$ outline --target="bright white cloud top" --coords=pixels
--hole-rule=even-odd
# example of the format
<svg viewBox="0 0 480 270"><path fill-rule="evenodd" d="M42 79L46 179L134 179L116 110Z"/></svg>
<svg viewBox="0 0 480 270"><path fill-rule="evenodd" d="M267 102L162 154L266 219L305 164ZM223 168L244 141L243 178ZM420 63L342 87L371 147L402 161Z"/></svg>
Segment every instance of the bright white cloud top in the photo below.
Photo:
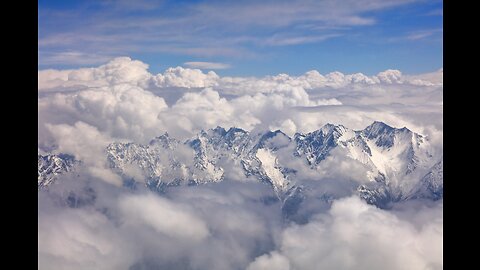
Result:
<svg viewBox="0 0 480 270"><path fill-rule="evenodd" d="M405 126L424 134L429 124L437 128L442 128L441 117L436 117L435 121L426 120L424 116L429 113L439 116L442 112L443 70L423 75L406 76L397 70L387 70L375 76L366 76L360 73L346 74L335 72L323 75L313 70L299 76L279 75L260 78L250 77L220 77L214 71L205 72L201 70L178 67L167 69L164 73L154 74L149 73L147 64L123 56L96 68L84 68L73 70L43 70L38 73L40 116L52 109L58 114L61 108L76 116L75 120L83 121L118 138L141 139L142 135L134 136L132 129L139 133L146 133L145 140L165 131L194 133L203 128L222 126L236 126L251 130L258 125L279 125L288 118L301 131L312 131L327 122L338 123L354 128L362 128L375 120L384 121L394 126ZM92 122L115 121L109 124ZM288 111L288 115L274 113Z"/></svg>

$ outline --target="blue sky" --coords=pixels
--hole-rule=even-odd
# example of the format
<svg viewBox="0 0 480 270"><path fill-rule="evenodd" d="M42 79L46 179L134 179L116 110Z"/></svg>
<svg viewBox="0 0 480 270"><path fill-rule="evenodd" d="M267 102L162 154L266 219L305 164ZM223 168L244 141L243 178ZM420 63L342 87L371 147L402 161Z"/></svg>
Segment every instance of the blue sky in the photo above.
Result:
<svg viewBox="0 0 480 270"><path fill-rule="evenodd" d="M151 72L157 73L174 66L203 67L207 70L211 69L220 75L241 76L259 76L282 73L296 75L314 69L323 74L334 71L349 73L361 72L370 76L386 69L398 69L407 75L434 71L443 67L443 1L414 0L272 1L126 1L67 1L39 0L39 34L38 39L39 69L54 68L58 69L97 66L116 56L129 56L149 64Z"/></svg>

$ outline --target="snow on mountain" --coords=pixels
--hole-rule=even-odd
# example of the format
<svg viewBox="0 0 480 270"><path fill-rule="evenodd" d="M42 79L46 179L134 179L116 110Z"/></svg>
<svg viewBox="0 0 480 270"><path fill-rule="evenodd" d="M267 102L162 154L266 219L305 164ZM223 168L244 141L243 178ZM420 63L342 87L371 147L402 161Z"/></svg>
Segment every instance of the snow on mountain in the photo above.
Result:
<svg viewBox="0 0 480 270"><path fill-rule="evenodd" d="M38 154L38 189L44 188L53 183L58 175L73 171L75 167L79 162L75 160L73 156L65 154L61 154L57 155L53 154L49 155L44 155Z"/></svg>
<svg viewBox="0 0 480 270"><path fill-rule="evenodd" d="M340 144L352 138L355 134L353 131L348 129L341 125L337 126L331 124L327 124L318 130L307 134L296 133L294 137L296 145L296 151L294 154L297 156L305 156L305 157L310 165L314 166L324 160L331 150Z"/></svg>
<svg viewBox="0 0 480 270"><path fill-rule="evenodd" d="M334 151L335 155L345 154L345 160L356 160L368 168L367 176L357 176L369 179L367 183L358 182L356 192L369 203L386 208L390 203L403 200L419 198L440 199L443 195L443 157L433 157L430 153L430 146L428 138L404 128L393 128L382 122L375 122L363 130L355 131L340 125L327 124L318 130L307 134L297 133L291 138L279 130L255 133L236 128L225 129L220 127L200 132L197 136L182 143L166 134L156 137L147 145L132 143L111 143L105 150L110 167L126 181L140 182L155 190L162 191L169 186L186 185L195 185L223 181L229 166L236 166L248 177L270 185L279 199L287 209L295 209L305 197L303 185L296 182L296 168L291 168L279 162L279 151L289 151L290 159L304 159L310 170L315 173L324 160L331 156L334 149L343 149L343 151ZM70 171L76 164L71 156L52 155L44 156L39 155L39 186L45 187L52 183L58 174Z"/></svg>
<svg viewBox="0 0 480 270"><path fill-rule="evenodd" d="M272 185L276 193L279 194L284 193L287 189L289 182L285 178L281 171L281 170L278 166L277 159L274 154L270 151L262 148L257 150L256 157L259 159L267 177L271 180Z"/></svg>
<svg viewBox="0 0 480 270"><path fill-rule="evenodd" d="M173 186L185 184L199 184L209 182L213 182L221 180L223 171L207 160L197 160L193 163L193 151L174 139L170 138L167 133L152 140L148 145L144 145L133 143L112 143L106 149L107 159L112 169L125 178L141 183L144 179L148 187L161 191L168 186ZM195 163L195 167L190 165Z"/></svg>
<svg viewBox="0 0 480 270"><path fill-rule="evenodd" d="M429 150L430 146L426 137L415 133L406 128L397 129L380 122L376 122L359 132L352 142L347 145L353 157L365 164L368 164L372 168L370 176L374 182L383 182L379 187L372 183L370 186L363 186L358 190L364 197L368 193L374 193L378 199L380 192L387 201L399 201L407 198L422 177L431 170L432 166L440 160L432 156Z"/></svg>
<svg viewBox="0 0 480 270"><path fill-rule="evenodd" d="M412 191L407 197L408 199L423 198L436 200L443 197L443 159L433 166L429 172L418 182Z"/></svg>

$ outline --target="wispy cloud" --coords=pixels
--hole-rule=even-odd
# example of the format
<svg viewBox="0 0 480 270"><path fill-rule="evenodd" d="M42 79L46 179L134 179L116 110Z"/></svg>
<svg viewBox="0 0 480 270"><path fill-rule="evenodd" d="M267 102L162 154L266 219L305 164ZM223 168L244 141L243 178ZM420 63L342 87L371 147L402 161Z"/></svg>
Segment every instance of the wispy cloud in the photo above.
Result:
<svg viewBox="0 0 480 270"><path fill-rule="evenodd" d="M74 51L89 55L108 55L113 53L119 55L130 55L134 52L157 51L188 55L215 57L222 56L243 57L248 54L254 55L256 46L286 46L319 42L344 35L354 28L375 24L374 12L407 4L413 0L391 0L387 1L373 0L359 2L355 1L304 1L280 2L276 1L214 2L202 2L185 4L169 2L142 1L134 4L127 1L88 2L78 9L64 10L60 11L39 9L39 50L56 54L67 51ZM283 36L272 36L272 33L282 33ZM40 65L45 64L42 57ZM76 62L79 58L70 58Z"/></svg>
<svg viewBox="0 0 480 270"><path fill-rule="evenodd" d="M443 29L427 29L429 30L424 30L416 31L411 33L406 36L406 39L411 40L419 40L424 39L438 33L442 33L443 31Z"/></svg>
<svg viewBox="0 0 480 270"><path fill-rule="evenodd" d="M231 67L229 64L213 62L185 62L184 65L191 68L208 69L226 69Z"/></svg>
<svg viewBox="0 0 480 270"><path fill-rule="evenodd" d="M112 59L115 55L101 55L93 53L85 53L77 51L68 51L64 52L53 52L55 53L47 52L38 52L38 60L44 64L61 65L78 65L76 66L94 65L104 63Z"/></svg>
<svg viewBox="0 0 480 270"><path fill-rule="evenodd" d="M443 9L435 9L431 11L426 14L428 16L443 16Z"/></svg>
<svg viewBox="0 0 480 270"><path fill-rule="evenodd" d="M431 40L441 40L441 37L443 33L443 29L441 28L437 28L433 29L424 29L403 33L386 39L386 42L390 43L403 42L407 41L410 42L428 41Z"/></svg>
<svg viewBox="0 0 480 270"><path fill-rule="evenodd" d="M312 36L287 36L275 35L260 42L264 45L275 46L282 46L295 45L309 43L319 42L332 38L337 37L342 35L340 34L326 34L328 35Z"/></svg>
<svg viewBox="0 0 480 270"><path fill-rule="evenodd" d="M108 7L108 8L112 8L120 10L124 10L126 9L130 10L139 11L137 10L144 11L153 10L157 8L162 5L164 1L142 0L131 1L129 0L104 0L99 3L99 4Z"/></svg>

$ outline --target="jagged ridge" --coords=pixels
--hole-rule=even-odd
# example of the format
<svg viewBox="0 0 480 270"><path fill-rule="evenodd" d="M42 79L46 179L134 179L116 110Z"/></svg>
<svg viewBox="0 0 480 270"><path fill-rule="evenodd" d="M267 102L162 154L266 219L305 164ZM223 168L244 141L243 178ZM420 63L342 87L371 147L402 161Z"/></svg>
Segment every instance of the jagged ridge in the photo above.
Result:
<svg viewBox="0 0 480 270"><path fill-rule="evenodd" d="M303 159L313 171L330 155L333 149L339 148L347 152L347 157L360 162L369 168L369 183L358 186L357 191L367 202L384 207L392 202L416 198L440 199L443 195L443 168L442 158L436 160L429 152L429 143L426 137L415 133L406 128L394 128L384 123L376 121L363 130L355 131L340 125L327 124L320 129L306 134L298 133L291 138L279 130L254 134L238 128L225 129L220 127L200 132L197 136L182 143L166 134L160 136L154 139L147 145L132 143L112 143L105 150L110 167L125 179L131 181L144 182L149 188L162 191L168 186L185 185L195 185L222 181L225 176L225 167L233 165L242 167L246 177L255 177L260 181L271 185L280 200L286 202L299 187L295 180L295 168L289 168L280 164L276 155L279 150L286 147L292 147L291 157ZM48 186L60 172L71 170L73 165L72 158L63 159L58 156L49 159L41 158L39 154L39 186ZM301 201L302 196L295 195L296 201ZM286 203L290 208L294 208L291 203Z"/></svg>

